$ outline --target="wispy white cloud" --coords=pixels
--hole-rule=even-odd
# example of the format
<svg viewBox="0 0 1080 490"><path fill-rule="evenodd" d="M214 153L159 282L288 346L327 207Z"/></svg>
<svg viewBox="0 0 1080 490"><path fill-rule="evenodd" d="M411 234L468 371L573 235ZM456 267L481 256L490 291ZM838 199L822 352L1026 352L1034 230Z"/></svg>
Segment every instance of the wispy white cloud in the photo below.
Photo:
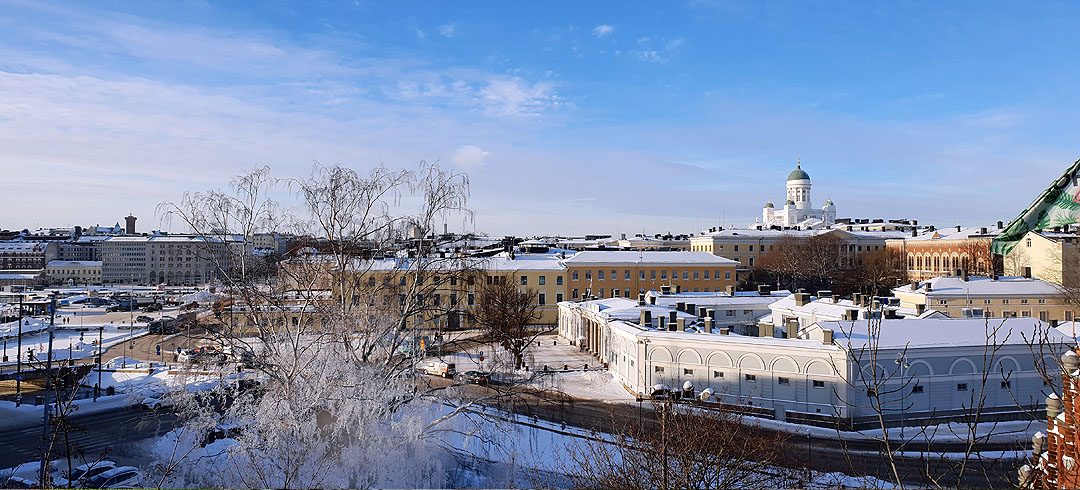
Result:
<svg viewBox="0 0 1080 490"><path fill-rule="evenodd" d="M474 169L483 165L492 154L477 146L466 145L457 148L450 158L451 163L460 168L467 169Z"/></svg>
<svg viewBox="0 0 1080 490"><path fill-rule="evenodd" d="M611 35L614 31L614 27L610 25L602 24L595 27L592 32L595 37L603 37Z"/></svg>
<svg viewBox="0 0 1080 490"><path fill-rule="evenodd" d="M453 38L456 34L457 26L452 23L450 24L446 24L439 27L439 34L447 38Z"/></svg>
<svg viewBox="0 0 1080 490"><path fill-rule="evenodd" d="M485 87L479 90L479 95L484 104L484 110L489 114L499 116L536 116L546 109L561 106L561 100L554 92L553 84L546 82L528 83L517 77L496 77L491 79Z"/></svg>
<svg viewBox="0 0 1080 490"><path fill-rule="evenodd" d="M658 52L654 50L637 50L633 52L635 56L638 60L654 63L666 63L666 59L660 56Z"/></svg>

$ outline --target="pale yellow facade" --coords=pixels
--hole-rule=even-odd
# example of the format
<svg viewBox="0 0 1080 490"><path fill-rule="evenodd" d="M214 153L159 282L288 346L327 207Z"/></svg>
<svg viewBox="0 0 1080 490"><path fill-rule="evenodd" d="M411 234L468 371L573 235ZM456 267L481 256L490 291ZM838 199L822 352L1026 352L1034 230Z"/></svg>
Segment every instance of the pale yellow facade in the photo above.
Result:
<svg viewBox="0 0 1080 490"><path fill-rule="evenodd" d="M1009 317L1030 317L1045 321L1056 320L1060 322L1075 320L1080 309L1067 303L1055 285L1042 280L1013 277L994 279L986 277L972 277L966 282L957 277L939 277L918 284L915 290L911 284L892 289L893 295L900 299L900 307L918 311L937 310L953 318L974 317L1002 318ZM926 284L932 285L929 292Z"/></svg>
<svg viewBox="0 0 1080 490"><path fill-rule="evenodd" d="M1080 270L1080 238L1074 234L1034 231L1028 233L1003 260L1005 275L1016 276L1029 276L1063 286L1074 287L1080 284Z"/></svg>

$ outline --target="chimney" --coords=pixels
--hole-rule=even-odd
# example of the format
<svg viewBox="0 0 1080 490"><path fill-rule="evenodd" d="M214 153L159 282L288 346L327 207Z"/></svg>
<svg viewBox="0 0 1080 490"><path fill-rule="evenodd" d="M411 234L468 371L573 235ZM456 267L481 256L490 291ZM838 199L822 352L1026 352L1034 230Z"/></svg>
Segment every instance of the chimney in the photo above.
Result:
<svg viewBox="0 0 1080 490"><path fill-rule="evenodd" d="M817 298L818 296L819 300L824 300L824 299L832 296L832 291L830 290L819 290L817 293Z"/></svg>
<svg viewBox="0 0 1080 490"><path fill-rule="evenodd" d="M919 287L919 281L912 281L911 285L910 287L913 291L918 289Z"/></svg>
<svg viewBox="0 0 1080 490"><path fill-rule="evenodd" d="M705 333L709 333L709 334L713 333L714 326L714 322L713 318L709 317L705 317L704 321L705 327L704 329Z"/></svg>
<svg viewBox="0 0 1080 490"><path fill-rule="evenodd" d="M686 319L684 318L678 318L676 322L677 327L676 330L680 332L684 332L685 330L685 325Z"/></svg>
<svg viewBox="0 0 1080 490"><path fill-rule="evenodd" d="M770 338L774 336L774 329L773 325L765 323L761 323L758 325L759 333L759 337L766 338Z"/></svg>
<svg viewBox="0 0 1080 490"><path fill-rule="evenodd" d="M666 321L667 317L661 315L657 317L657 329L662 331L666 329Z"/></svg>
<svg viewBox="0 0 1080 490"><path fill-rule="evenodd" d="M698 306L697 309L697 316L704 318L704 317L711 316L708 314L708 310L706 307L702 306Z"/></svg>
<svg viewBox="0 0 1080 490"><path fill-rule="evenodd" d="M767 285L759 285L757 289L758 289L758 294L761 296L769 296L770 294L770 287Z"/></svg>
<svg viewBox="0 0 1080 490"><path fill-rule="evenodd" d="M703 316L714 319L715 321L716 317L717 319L715 310L710 308L711 309L706 309L705 315L703 315Z"/></svg>
<svg viewBox="0 0 1080 490"><path fill-rule="evenodd" d="M676 295L677 294L681 294L682 290L681 289L681 285L675 284L677 285L674 285Z"/></svg>
<svg viewBox="0 0 1080 490"><path fill-rule="evenodd" d="M833 304L839 304L840 300L841 300L841 296L837 294L833 294L831 298Z"/></svg>
<svg viewBox="0 0 1080 490"><path fill-rule="evenodd" d="M1027 278L1031 278L1031 267L1023 267L1022 270L1022 277Z"/></svg>
<svg viewBox="0 0 1080 490"><path fill-rule="evenodd" d="M927 281L925 284L925 292L927 293L932 292L932 285L930 281Z"/></svg>
<svg viewBox="0 0 1080 490"><path fill-rule="evenodd" d="M677 302L676 303L676 310L680 312L685 312L686 310L686 303L681 301Z"/></svg>
<svg viewBox="0 0 1080 490"><path fill-rule="evenodd" d="M671 286L669 285L662 285L661 288L661 294L667 295L671 293Z"/></svg>
<svg viewBox="0 0 1080 490"><path fill-rule="evenodd" d="M791 339L798 338L799 326L799 320L795 318L786 320L786 328L787 334L786 338Z"/></svg>
<svg viewBox="0 0 1080 490"><path fill-rule="evenodd" d="M960 269L960 275L962 280L966 282L968 281L968 273L967 269Z"/></svg>
<svg viewBox="0 0 1080 490"><path fill-rule="evenodd" d="M913 228L911 231L911 237L917 237L918 233L917 229Z"/></svg>
<svg viewBox="0 0 1080 490"><path fill-rule="evenodd" d="M697 309L696 305L692 303L687 303L684 312L693 315L696 313Z"/></svg>
<svg viewBox="0 0 1080 490"><path fill-rule="evenodd" d="M810 295L806 293L796 293L795 296L795 304L800 307L806 305L810 300Z"/></svg>
<svg viewBox="0 0 1080 490"><path fill-rule="evenodd" d="M674 324L675 324L678 317L678 312L674 310L670 310L669 313L669 328L674 328Z"/></svg>
<svg viewBox="0 0 1080 490"><path fill-rule="evenodd" d="M1003 221L997 221L996 226L997 224L997 229L1001 230L1002 228L1003 230Z"/></svg>
<svg viewBox="0 0 1080 490"><path fill-rule="evenodd" d="M833 330L829 329L823 329L822 332L823 339L822 340L824 344L828 345L833 343Z"/></svg>
<svg viewBox="0 0 1080 490"><path fill-rule="evenodd" d="M854 305L858 306L860 305L862 301L862 297L861 293L853 293L852 296L852 300Z"/></svg>
<svg viewBox="0 0 1080 490"><path fill-rule="evenodd" d="M730 285L726 287L726 291L729 296L734 296L735 290L735 286Z"/></svg>
<svg viewBox="0 0 1080 490"><path fill-rule="evenodd" d="M638 305L643 307L646 303L645 298L645 294L643 293L639 293L638 298Z"/></svg>
<svg viewBox="0 0 1080 490"><path fill-rule="evenodd" d="M936 227L934 225L930 225L928 228L928 231L936 231Z"/></svg>
<svg viewBox="0 0 1080 490"><path fill-rule="evenodd" d="M656 296L653 296L649 298L649 304L654 305L656 305Z"/></svg>
<svg viewBox="0 0 1080 490"><path fill-rule="evenodd" d="M961 231L961 225L957 225L956 227L956 231L959 232Z"/></svg>
<svg viewBox="0 0 1080 490"><path fill-rule="evenodd" d="M720 335L728 335L729 333L729 329L726 327L722 327L718 330Z"/></svg>
<svg viewBox="0 0 1080 490"><path fill-rule="evenodd" d="M647 309L642 309L640 312L640 323L643 327L647 327L651 326L652 322L651 311Z"/></svg>
<svg viewBox="0 0 1080 490"><path fill-rule="evenodd" d="M125 217L126 225L125 233L129 235L134 235L136 232L135 224L137 219L134 215L130 215Z"/></svg>
<svg viewBox="0 0 1080 490"><path fill-rule="evenodd" d="M1049 322L1050 328L1057 328L1058 324L1058 320L1056 319L1050 319Z"/></svg>
<svg viewBox="0 0 1080 490"><path fill-rule="evenodd" d="M987 233L987 228L985 227L980 227L979 230L979 234L982 235L986 235Z"/></svg>
<svg viewBox="0 0 1080 490"><path fill-rule="evenodd" d="M916 315L921 315L925 312L926 308L926 304L916 304L915 307Z"/></svg>

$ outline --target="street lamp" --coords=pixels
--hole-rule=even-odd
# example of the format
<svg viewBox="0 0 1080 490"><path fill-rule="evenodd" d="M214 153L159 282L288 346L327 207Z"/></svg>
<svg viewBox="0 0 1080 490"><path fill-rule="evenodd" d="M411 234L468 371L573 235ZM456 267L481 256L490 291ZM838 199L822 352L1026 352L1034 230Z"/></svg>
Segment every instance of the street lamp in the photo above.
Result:
<svg viewBox="0 0 1080 490"><path fill-rule="evenodd" d="M910 366L904 353L899 353L894 362L900 367L901 395L900 399L901 405L901 439L904 440L905 412L905 405L907 396L905 392L906 388L906 383L904 375L905 369L909 368Z"/></svg>

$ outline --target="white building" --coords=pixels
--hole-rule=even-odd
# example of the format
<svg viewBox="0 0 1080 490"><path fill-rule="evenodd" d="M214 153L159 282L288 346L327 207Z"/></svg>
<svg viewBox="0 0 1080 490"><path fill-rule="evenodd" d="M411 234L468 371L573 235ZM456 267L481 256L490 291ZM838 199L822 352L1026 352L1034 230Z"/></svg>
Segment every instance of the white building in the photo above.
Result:
<svg viewBox="0 0 1080 490"><path fill-rule="evenodd" d="M751 225L751 227L762 226L767 228L776 227L783 229L793 228L802 229L815 229L827 227L833 225L836 219L836 208L831 199L827 199L821 209L814 209L810 196L811 185L810 176L801 169L801 164L797 162L797 168L788 175L786 183L786 200L783 206L779 208L775 207L771 200L766 203L762 213L762 223Z"/></svg>
<svg viewBox="0 0 1080 490"><path fill-rule="evenodd" d="M250 255L252 250L249 242L238 236L231 236L226 239L181 235L156 235L152 236L123 236L111 237L101 243L102 269L102 283L107 284L131 284L202 285L219 278L223 270L227 271L236 266L238 258L243 254Z"/></svg>
<svg viewBox="0 0 1080 490"><path fill-rule="evenodd" d="M711 387L718 401L742 405L754 413L783 420L827 425L838 421L855 428L872 428L878 423L875 411L869 408L868 386L877 386L881 393L903 393L910 396L907 404L886 395L884 418L888 424L964 417L972 395L987 397L983 412L987 419L1024 419L1052 389L1044 384L1029 346L1023 339L1038 330L1046 333L1052 343L1046 356L1056 356L1062 344L1073 340L1039 321L1012 321L999 332L1000 347L987 358L985 322L980 319L883 319L872 323L881 327L872 330L867 320L818 321L789 338L739 335L726 329L710 327L711 319L658 305L644 304L620 297L579 303L560 302L558 333L594 354L625 387L646 397L659 385L676 389L690 381L696 394ZM984 383L980 373L990 373ZM871 373L880 373L876 382Z"/></svg>

